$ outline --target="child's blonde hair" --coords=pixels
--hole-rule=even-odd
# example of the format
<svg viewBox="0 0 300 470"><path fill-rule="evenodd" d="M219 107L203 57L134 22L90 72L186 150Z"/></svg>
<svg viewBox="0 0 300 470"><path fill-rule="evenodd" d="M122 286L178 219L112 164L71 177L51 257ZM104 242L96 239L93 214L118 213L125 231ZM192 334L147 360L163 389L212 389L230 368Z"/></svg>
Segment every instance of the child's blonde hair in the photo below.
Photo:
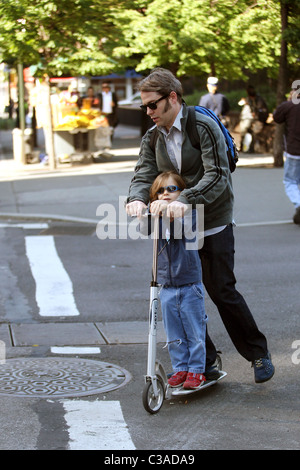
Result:
<svg viewBox="0 0 300 470"><path fill-rule="evenodd" d="M153 201L158 199L157 191L162 187L164 186L164 182L171 176L176 184L181 190L185 189L186 185L182 177L177 173L173 171L167 171L169 172L164 172L157 176L152 185L150 189L150 202L154 202Z"/></svg>

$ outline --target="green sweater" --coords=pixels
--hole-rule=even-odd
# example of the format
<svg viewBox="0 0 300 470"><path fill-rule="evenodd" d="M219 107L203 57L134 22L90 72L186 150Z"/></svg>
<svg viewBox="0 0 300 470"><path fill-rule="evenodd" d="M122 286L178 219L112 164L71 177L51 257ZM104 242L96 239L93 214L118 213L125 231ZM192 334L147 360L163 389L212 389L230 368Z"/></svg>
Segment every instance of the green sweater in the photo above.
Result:
<svg viewBox="0 0 300 470"><path fill-rule="evenodd" d="M197 128L200 138L200 151L194 148L185 130L187 117L187 108L183 103L183 116L181 120L183 135L183 140L181 153L182 161L181 175L185 181L187 188L181 192L178 201L189 204L194 207L198 204L204 204L204 230L210 229L231 223L233 215L233 192L231 174L229 169L224 136L216 123L210 118L196 112ZM129 189L127 203L138 199L148 205L150 188L157 175L166 171L176 171L168 155L163 134L159 132L154 154L150 146L150 138L153 128L147 131L142 140L139 157Z"/></svg>

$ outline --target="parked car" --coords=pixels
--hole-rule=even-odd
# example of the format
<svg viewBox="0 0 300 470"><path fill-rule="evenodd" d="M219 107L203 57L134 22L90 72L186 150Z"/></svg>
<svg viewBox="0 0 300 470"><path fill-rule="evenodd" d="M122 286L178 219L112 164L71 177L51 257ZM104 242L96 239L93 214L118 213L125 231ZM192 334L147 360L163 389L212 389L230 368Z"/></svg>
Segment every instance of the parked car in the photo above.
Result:
<svg viewBox="0 0 300 470"><path fill-rule="evenodd" d="M140 92L136 92L130 97L126 99L120 100L118 102L118 106L138 106L141 104L142 104Z"/></svg>

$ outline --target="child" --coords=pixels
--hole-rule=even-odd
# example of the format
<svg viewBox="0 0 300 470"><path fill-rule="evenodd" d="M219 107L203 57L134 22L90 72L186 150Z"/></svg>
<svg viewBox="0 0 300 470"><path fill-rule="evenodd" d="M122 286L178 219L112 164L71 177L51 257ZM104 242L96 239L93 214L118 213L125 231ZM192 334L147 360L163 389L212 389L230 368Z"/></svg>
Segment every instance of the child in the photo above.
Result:
<svg viewBox="0 0 300 470"><path fill-rule="evenodd" d="M205 370L206 355L205 342L207 317L204 308L204 297L201 279L202 275L200 258L197 250L186 249L186 240L183 229L186 223L186 217L170 221L166 237L160 232L158 254L158 283L162 285L160 296L164 327L166 332L169 353L174 373L168 381L170 387L178 387L183 385L183 389L197 389L206 382L203 374ZM150 212L156 215L164 213L171 202L177 199L181 191L185 188L185 184L181 176L173 172L166 172L159 175L155 180L150 190ZM181 228L182 237L174 237L174 224L182 223Z"/></svg>

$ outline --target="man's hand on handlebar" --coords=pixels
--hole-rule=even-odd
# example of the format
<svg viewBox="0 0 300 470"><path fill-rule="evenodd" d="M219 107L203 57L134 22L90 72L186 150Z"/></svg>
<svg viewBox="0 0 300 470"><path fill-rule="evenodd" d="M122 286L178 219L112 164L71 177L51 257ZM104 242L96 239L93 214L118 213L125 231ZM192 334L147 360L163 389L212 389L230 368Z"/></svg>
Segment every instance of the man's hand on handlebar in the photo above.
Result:
<svg viewBox="0 0 300 470"><path fill-rule="evenodd" d="M147 205L142 202L137 200L138 201L133 201L127 204L126 207L126 211L129 216L134 217L142 217L143 214L147 208Z"/></svg>

